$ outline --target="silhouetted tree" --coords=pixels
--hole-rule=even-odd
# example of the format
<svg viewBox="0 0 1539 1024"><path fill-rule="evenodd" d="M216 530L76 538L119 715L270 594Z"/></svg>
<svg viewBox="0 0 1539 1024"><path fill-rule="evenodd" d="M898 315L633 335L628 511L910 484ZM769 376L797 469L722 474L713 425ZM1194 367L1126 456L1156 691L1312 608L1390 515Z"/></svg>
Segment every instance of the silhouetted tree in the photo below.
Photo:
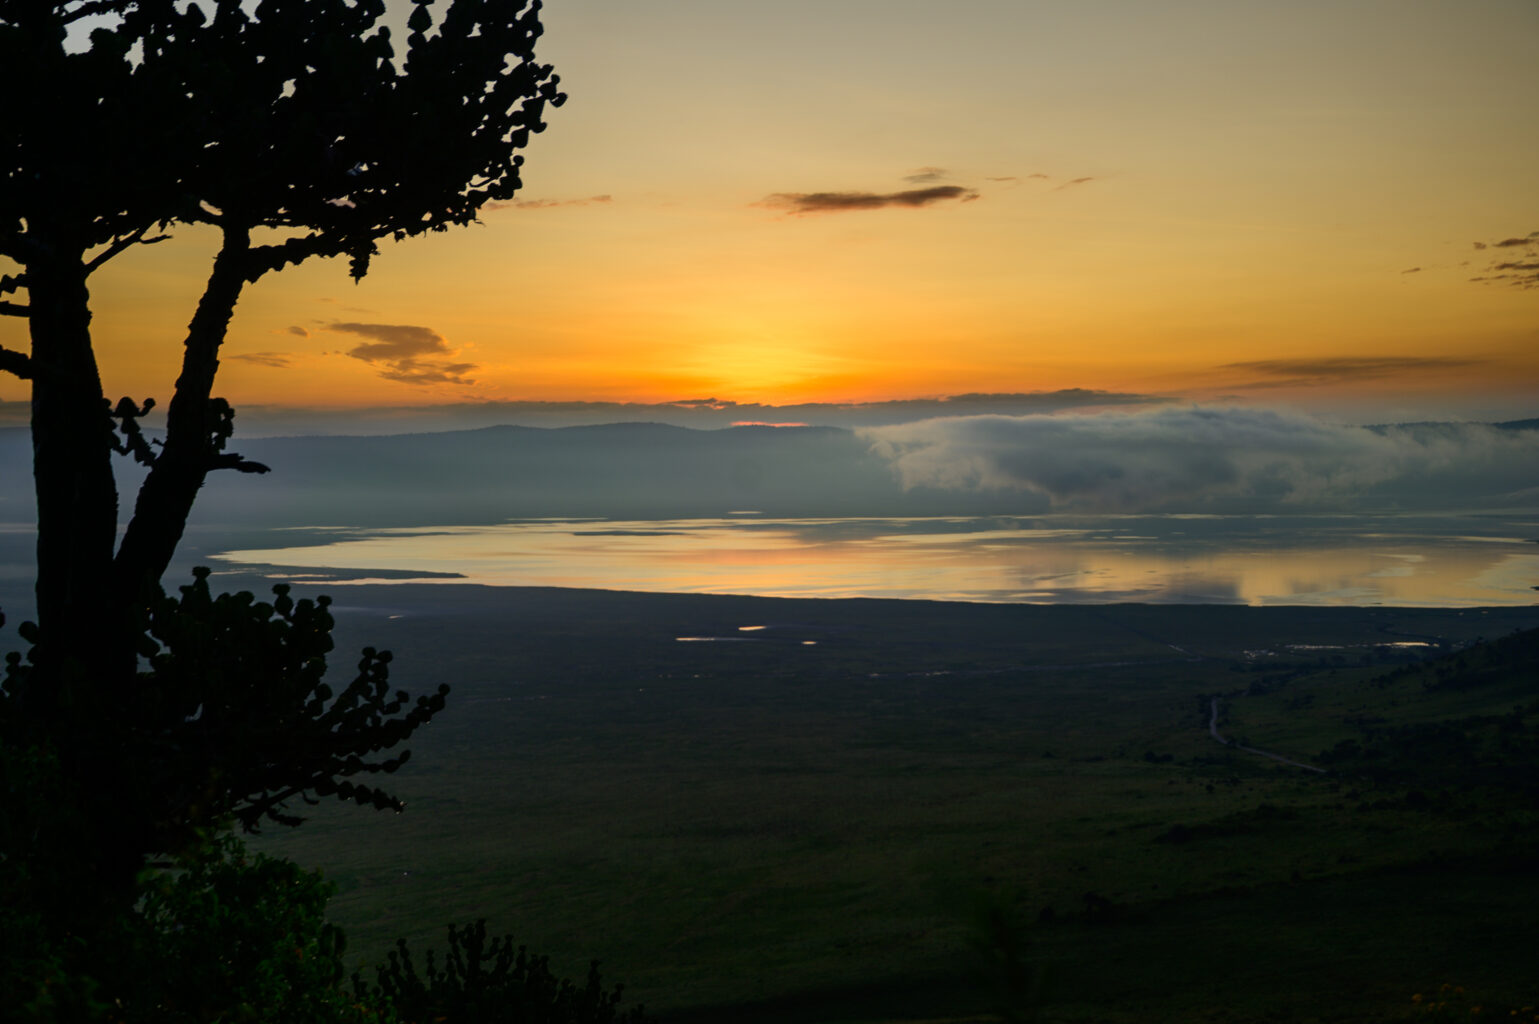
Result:
<svg viewBox="0 0 1539 1024"><path fill-rule="evenodd" d="M0 370L30 381L38 524L37 619L20 630L32 650L9 660L0 717L9 742L36 750L95 826L94 871L107 889L126 895L145 857L218 820L294 820L281 809L291 797L334 794L389 807L394 798L342 780L359 771L390 771L405 757L368 761L370 754L395 746L443 705L442 693L412 704L385 684L385 656L366 650L357 681L335 697L321 680L331 621L322 604L210 596L202 575L176 601L159 587L200 487L210 470L266 471L228 450L234 412L213 393L220 346L243 289L266 275L314 257L347 256L354 279L364 276L379 243L472 222L486 202L510 198L520 185L518 151L541 128L544 108L564 100L551 69L535 60L540 0L448 0L412 0L401 49L384 23L384 0L68 0L0 0L0 253L17 271L0 276L0 314L29 322L30 353L0 347ZM221 242L193 314L161 441L148 439L139 423L154 402L107 401L92 348L89 279L115 257L180 225L211 226ZM114 451L149 467L120 539Z"/></svg>

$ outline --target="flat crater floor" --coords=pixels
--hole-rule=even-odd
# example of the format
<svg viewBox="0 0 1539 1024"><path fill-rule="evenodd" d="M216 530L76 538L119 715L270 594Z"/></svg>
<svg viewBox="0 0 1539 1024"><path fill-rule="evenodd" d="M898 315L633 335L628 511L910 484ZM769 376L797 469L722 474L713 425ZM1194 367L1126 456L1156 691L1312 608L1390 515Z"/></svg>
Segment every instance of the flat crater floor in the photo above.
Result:
<svg viewBox="0 0 1539 1024"><path fill-rule="evenodd" d="M1452 983L1493 1007L1531 1004L1538 887L1533 783L1511 769L1539 747L1539 674L1470 645L1539 625L1539 608L1457 609L1114 605L1041 606L763 598L409 584L331 587L339 623L334 685L364 643L394 650L393 683L416 694L449 682L449 709L412 739L412 762L386 784L410 805L398 816L324 802L304 827L265 834L258 846L322 868L340 889L331 907L357 964L376 961L399 935L417 951L442 943L445 924L482 918L576 977L597 957L606 976L664 1020L891 1021L996 1019L1007 1011L1050 1021L1411 1020L1415 996ZM1327 769L1310 772L1218 742L1209 725L1227 739ZM1448 756L1439 735L1467 732L1473 753Z"/></svg>

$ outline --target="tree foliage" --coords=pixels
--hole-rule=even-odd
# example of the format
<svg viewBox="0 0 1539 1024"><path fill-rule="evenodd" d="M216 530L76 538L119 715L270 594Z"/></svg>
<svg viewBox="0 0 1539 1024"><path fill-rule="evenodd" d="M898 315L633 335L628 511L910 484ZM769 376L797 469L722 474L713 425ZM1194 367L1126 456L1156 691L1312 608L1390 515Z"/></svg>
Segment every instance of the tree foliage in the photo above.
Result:
<svg viewBox="0 0 1539 1024"><path fill-rule="evenodd" d="M250 593L210 595L207 569L199 568L179 599L163 595L152 602L139 654L147 666L128 688L103 696L118 726L108 750L115 791L132 801L118 828L131 831L118 839L134 851L173 851L185 847L207 823L233 819L247 831L256 831L264 820L295 825L302 819L286 810L289 800L334 795L384 809L402 810L404 803L380 789L353 783L349 777L362 773L392 773L408 760L409 751L376 761L364 758L399 745L443 707L448 687L412 703L408 694L388 688L389 653L365 647L354 680L338 694L325 681L333 625L328 598L293 600L286 585L276 585L272 603L256 602ZM35 667L13 653L7 657L6 690L25 691Z"/></svg>
<svg viewBox="0 0 1539 1024"><path fill-rule="evenodd" d="M544 106L562 101L552 70L533 59L541 4L498 0L453 0L434 23L430 0L413 0L404 54L385 23L385 0L216 0L203 4L171 0L2 0L0 9L0 80L9 96L5 162L0 170L0 253L25 266L105 245L87 264L89 271L167 225L204 223L238 235L264 228L288 233L229 249L248 280L312 256L349 255L355 276L363 276L377 241L470 223L487 200L509 199L520 184L518 150L541 128ZM70 47L70 33L92 24L87 48Z"/></svg>
<svg viewBox="0 0 1539 1024"><path fill-rule="evenodd" d="M404 54L394 44L382 0L262 0L252 8L236 0L191 4L174 0L0 0L0 90L10 98L0 149L0 252L22 269L0 282L0 294L27 292L26 303L6 301L0 312L29 319L31 353L0 349L0 367L32 381L39 512L39 611L46 654L50 624L90 616L117 634L100 661L116 656L122 671L134 625L117 607L159 579L176 548L198 487L213 468L263 470L224 450L231 423L212 391L220 346L243 288L266 274L313 257L348 256L354 278L364 276L379 243L471 222L486 203L511 197L520 185L521 148L543 125L544 108L564 100L550 68L535 61L540 3L456 0L434 21L428 0L413 0ZM209 225L222 240L188 330L182 371L168 406L164 444L133 449L151 467L120 545L116 543L117 500L105 431L109 416L91 345L88 277L127 248L160 240L174 225ZM150 404L123 400L115 408L126 432ZM95 24L85 49L70 46L71 33Z"/></svg>
<svg viewBox="0 0 1539 1024"><path fill-rule="evenodd" d="M325 906L335 888L317 872L306 871L284 859L248 854L239 843L228 837L182 865L179 872L152 877L143 888L140 908L122 937L123 962L101 965L110 977L116 1012L126 1021L160 1024L201 1024L208 1021L281 1021L297 1024L347 1024L381 1020L379 1013L348 997L341 987L345 944L341 931L324 920Z"/></svg>
<svg viewBox="0 0 1539 1024"><path fill-rule="evenodd" d="M377 970L374 984L367 983L360 974L353 975L354 990L361 1004L390 1006L404 1024L643 1024L648 1020L642 1007L619 1010L623 987L605 988L594 960L583 985L559 978L551 971L547 957L530 954L525 946L514 946L512 936L488 937L484 918L471 925L448 927L448 949L440 968L431 949L426 955L425 976L418 973L406 941L398 940L397 947Z"/></svg>
<svg viewBox="0 0 1539 1024"><path fill-rule="evenodd" d="M107 1021L117 1024L205 1024L212 1021L289 1022L293 1024L389 1024L395 1019L387 1004L363 1004L342 987L344 942L341 931L325 921L324 910L335 888L320 875L279 858L249 854L234 837L225 836L178 860L175 871L148 874L136 890L137 910L118 914L84 941L84 937L51 930L33 919L12 918L0 938L0 984L6 1020Z"/></svg>

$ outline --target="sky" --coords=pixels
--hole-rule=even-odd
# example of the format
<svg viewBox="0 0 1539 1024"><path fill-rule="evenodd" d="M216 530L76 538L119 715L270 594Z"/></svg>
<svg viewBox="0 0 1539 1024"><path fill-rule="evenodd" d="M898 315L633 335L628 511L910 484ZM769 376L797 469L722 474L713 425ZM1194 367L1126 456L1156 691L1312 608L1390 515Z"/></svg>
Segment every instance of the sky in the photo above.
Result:
<svg viewBox="0 0 1539 1024"><path fill-rule="evenodd" d="M1539 416L1539 61L1539 6L1530 0L1317 2L1033 0L832 0L747 4L702 0L553 0L540 57L554 64L570 97L528 147L523 193L470 227L385 246L366 280L352 285L343 261L316 261L261 280L243 299L225 349L218 393L269 416L328 409L518 408L520 403L755 403L751 419L804 421L777 408L1083 389L1127 402L1288 409L1346 423ZM128 252L93 278L95 333L107 392L168 398L184 330L214 251L210 235L185 229L171 242ZM0 408L19 412L26 384L0 375ZM25 349L24 321L2 318L0 344Z"/></svg>

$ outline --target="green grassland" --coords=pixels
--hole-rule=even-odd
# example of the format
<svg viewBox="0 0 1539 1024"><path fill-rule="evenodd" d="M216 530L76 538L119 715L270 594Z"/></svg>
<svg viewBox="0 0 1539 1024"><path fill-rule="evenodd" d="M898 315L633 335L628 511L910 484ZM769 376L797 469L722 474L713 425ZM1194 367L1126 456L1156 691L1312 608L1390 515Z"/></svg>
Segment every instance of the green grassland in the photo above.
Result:
<svg viewBox="0 0 1539 1024"><path fill-rule="evenodd" d="M413 740L414 760L389 783L410 805L403 816L323 803L304 827L265 835L258 845L324 869L341 889L331 908L359 962L376 960L396 936L440 945L444 924L483 917L577 975L591 956L661 1018L682 1021L893 1021L993 1019L1007 1005L1045 1021L1411 1020L1411 994L1451 981L1498 1007L1534 1001L1533 952L1539 945L1538 815L1521 771L1481 775L1494 758L1520 761L1539 715L1499 720L1539 701L1539 675L1516 653L1477 687L1439 686L1429 654L1481 659L1473 641L1539 625L1539 608L1443 610L1132 606L994 606L404 585L336 588L340 651L371 643L396 650L395 681L414 692L450 682L450 708ZM1414 737L1389 727L1462 722L1475 752L1433 785ZM1220 697L1224 734L1307 762L1335 750L1331 774L1311 774L1215 742L1207 732L1212 697ZM1438 648L1386 647L1416 639Z"/></svg>

